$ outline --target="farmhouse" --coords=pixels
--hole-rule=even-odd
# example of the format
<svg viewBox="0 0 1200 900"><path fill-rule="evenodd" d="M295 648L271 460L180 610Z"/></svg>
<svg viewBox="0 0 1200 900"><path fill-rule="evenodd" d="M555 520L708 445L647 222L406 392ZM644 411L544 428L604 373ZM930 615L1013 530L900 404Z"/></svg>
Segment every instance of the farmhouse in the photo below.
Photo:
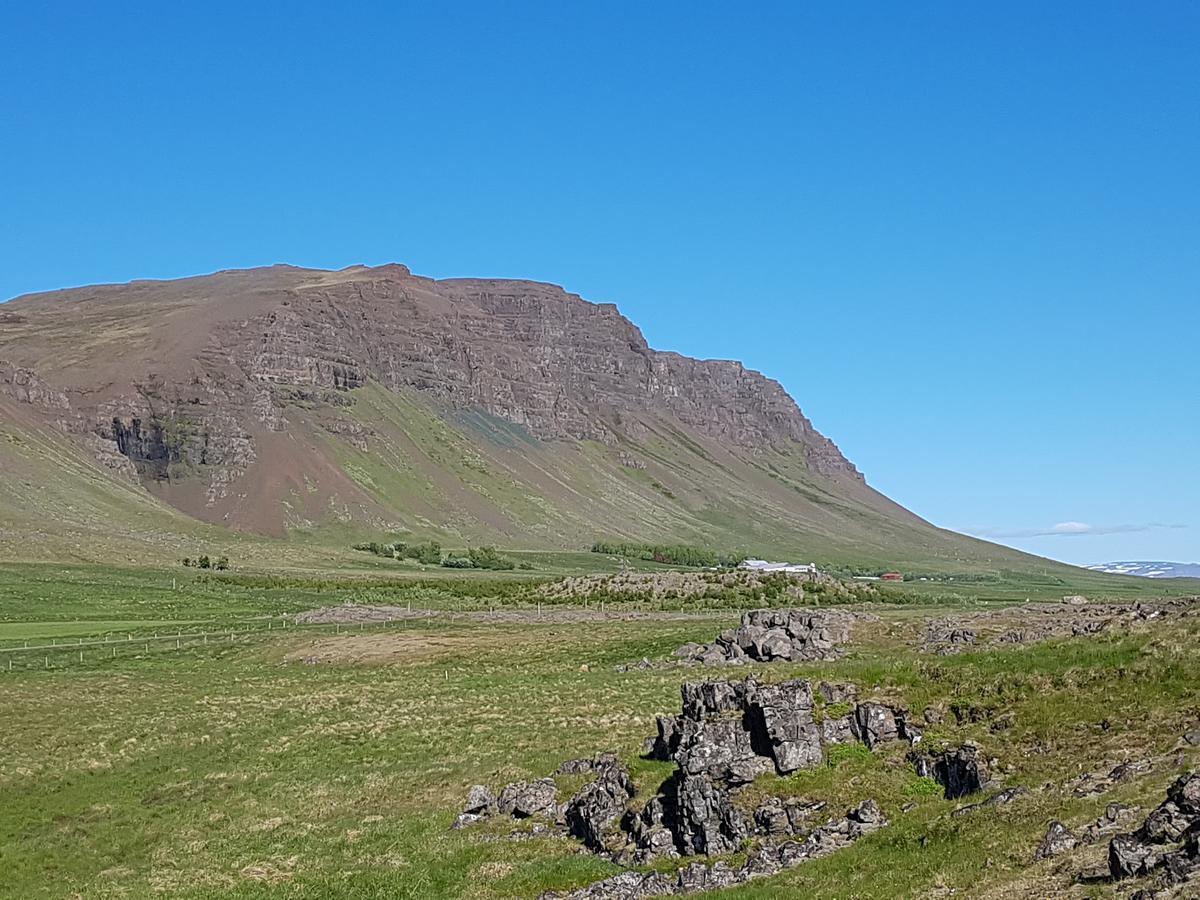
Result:
<svg viewBox="0 0 1200 900"><path fill-rule="evenodd" d="M766 573L781 572L788 574L808 575L813 576L818 575L819 571L814 564L797 564L785 562L770 562L759 559L747 559L741 563L740 568Z"/></svg>

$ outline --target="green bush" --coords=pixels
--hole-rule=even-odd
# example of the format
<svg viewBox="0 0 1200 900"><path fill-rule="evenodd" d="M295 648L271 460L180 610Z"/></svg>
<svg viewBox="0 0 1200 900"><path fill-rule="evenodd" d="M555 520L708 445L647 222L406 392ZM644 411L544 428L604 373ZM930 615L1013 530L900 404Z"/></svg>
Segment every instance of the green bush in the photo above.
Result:
<svg viewBox="0 0 1200 900"><path fill-rule="evenodd" d="M596 541L590 551L607 555L629 557L649 561L698 568L735 567L741 564L747 557L747 553L722 553L702 548L686 545L660 545L613 543Z"/></svg>
<svg viewBox="0 0 1200 900"><path fill-rule="evenodd" d="M495 547L490 545L486 545L478 548L473 548L468 551L468 556L474 568L494 570L511 570L515 568L515 563L510 559L499 554Z"/></svg>

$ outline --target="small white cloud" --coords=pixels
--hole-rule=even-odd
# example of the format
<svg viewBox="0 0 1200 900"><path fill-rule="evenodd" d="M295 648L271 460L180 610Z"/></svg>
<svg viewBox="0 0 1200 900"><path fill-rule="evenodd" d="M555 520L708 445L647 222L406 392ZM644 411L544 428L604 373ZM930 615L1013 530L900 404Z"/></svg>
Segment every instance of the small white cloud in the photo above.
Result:
<svg viewBox="0 0 1200 900"><path fill-rule="evenodd" d="M1055 524L1050 532L1054 534L1083 534L1092 533L1094 530L1092 526L1081 522L1070 521Z"/></svg>
<svg viewBox="0 0 1200 900"><path fill-rule="evenodd" d="M995 527L966 529L967 534L989 539L1003 539L1060 536L1096 536L1148 531L1159 529L1180 529L1188 527L1181 524L1151 523L1096 526L1077 521L1064 521L1047 528L1004 529Z"/></svg>

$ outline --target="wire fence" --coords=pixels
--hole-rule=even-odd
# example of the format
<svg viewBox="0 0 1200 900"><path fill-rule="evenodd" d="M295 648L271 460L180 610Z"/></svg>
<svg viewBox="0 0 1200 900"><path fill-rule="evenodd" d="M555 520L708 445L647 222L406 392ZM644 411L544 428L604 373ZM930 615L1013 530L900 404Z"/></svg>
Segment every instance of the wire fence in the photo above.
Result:
<svg viewBox="0 0 1200 900"><path fill-rule="evenodd" d="M406 628L409 620L400 618L350 624L344 623L296 623L287 619L249 624L213 626L202 630L155 631L151 633L111 632L100 637L90 636L66 639L46 638L24 640L20 646L15 645L0 647L0 673L39 669L48 670L101 662L125 656L201 648L226 646L283 631L336 634Z"/></svg>

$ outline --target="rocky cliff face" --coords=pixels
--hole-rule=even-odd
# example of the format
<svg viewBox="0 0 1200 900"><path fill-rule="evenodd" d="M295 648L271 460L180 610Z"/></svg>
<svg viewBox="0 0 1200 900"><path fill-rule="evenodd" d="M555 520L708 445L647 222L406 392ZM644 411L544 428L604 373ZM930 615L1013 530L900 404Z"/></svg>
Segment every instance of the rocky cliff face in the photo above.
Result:
<svg viewBox="0 0 1200 900"><path fill-rule="evenodd" d="M228 348L254 381L346 391L374 379L391 388L415 388L455 408L478 408L528 428L539 438L591 439L610 443L627 427L637 436L641 416L666 414L694 432L747 449L802 444L813 467L828 474L859 476L831 442L816 432L781 385L733 361L699 360L651 349L638 329L609 304L593 304L551 285L510 281L434 281L413 277L401 266L366 271L353 281L295 291L287 304L248 322L240 344Z"/></svg>
<svg viewBox="0 0 1200 900"><path fill-rule="evenodd" d="M733 361L699 360L651 349L639 330L610 304L593 304L550 284L501 280L430 280L394 265L329 272L279 267L180 280L81 289L17 299L6 306L0 329L0 359L0 392L53 413L61 427L80 436L99 461L127 475L130 464L144 480L204 480L209 504L221 499L259 456L267 435L288 432L299 416L364 449L364 434L335 413L354 401L353 389L374 383L394 392L412 392L447 412L479 411L522 427L542 442L589 440L612 446L642 439L658 428L748 453L772 450L801 454L812 473L860 484L863 478L828 439L818 433L779 384ZM87 352L79 350L80 329L90 329Z"/></svg>

